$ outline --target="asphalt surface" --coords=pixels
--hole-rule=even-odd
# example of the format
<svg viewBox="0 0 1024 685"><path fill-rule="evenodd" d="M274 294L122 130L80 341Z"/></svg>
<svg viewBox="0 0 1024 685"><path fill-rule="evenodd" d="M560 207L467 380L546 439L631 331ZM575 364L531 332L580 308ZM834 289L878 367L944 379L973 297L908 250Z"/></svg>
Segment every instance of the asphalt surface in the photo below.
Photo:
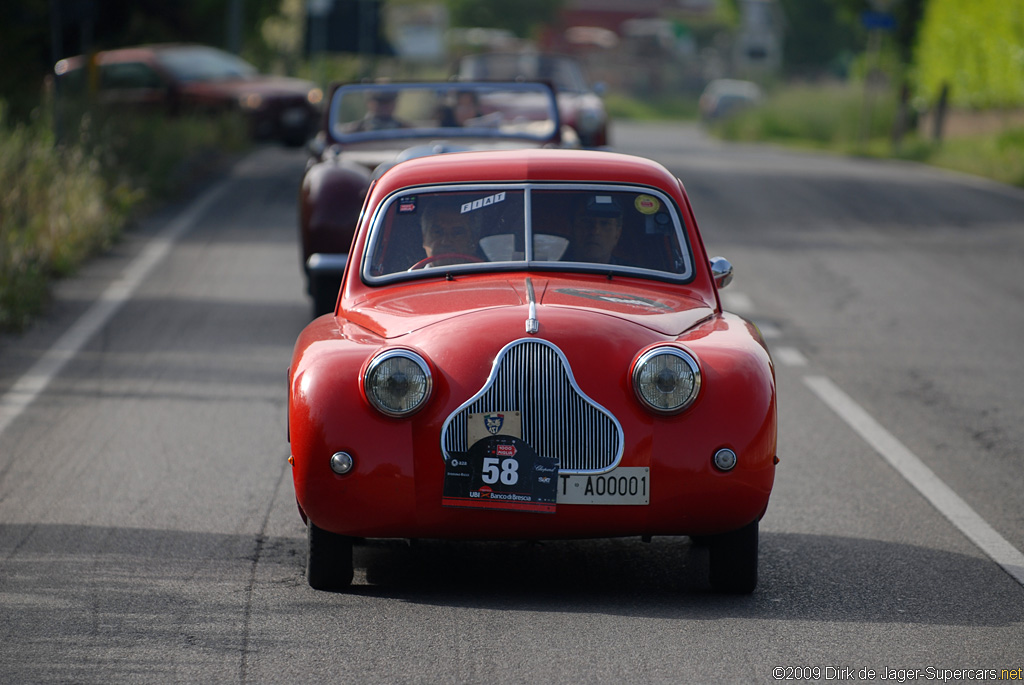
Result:
<svg viewBox="0 0 1024 685"><path fill-rule="evenodd" d="M731 259L737 278L722 294L727 307L755 321L766 335L777 364L780 427L777 484L761 530L760 587L749 597L719 597L706 585L706 551L681 538L502 544L377 542L357 550L355 587L347 594L315 592L303 580L305 541L287 466L285 374L293 342L310 314L299 271L295 205L303 153L268 146L239 163L229 176L142 223L109 253L60 286L51 312L24 336L0 338L0 683L221 682L264 683L705 682L977 680L1024 668L1024 565L1017 567L1024 544L1024 345L1024 192L920 167L719 144L690 126L620 126L612 131L620 150L657 158L684 179L710 252Z"/></svg>

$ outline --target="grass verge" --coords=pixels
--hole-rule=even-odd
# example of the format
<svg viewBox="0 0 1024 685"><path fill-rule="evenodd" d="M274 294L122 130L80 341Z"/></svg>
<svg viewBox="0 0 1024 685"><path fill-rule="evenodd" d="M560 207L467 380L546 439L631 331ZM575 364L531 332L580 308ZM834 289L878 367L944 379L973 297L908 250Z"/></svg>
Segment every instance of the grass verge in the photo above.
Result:
<svg viewBox="0 0 1024 685"><path fill-rule="evenodd" d="M51 122L9 125L0 103L0 331L21 331L43 310L49 298L51 280L73 273L86 259L111 246L130 222L154 202L171 197L227 153L238 152L248 144L244 124L234 117L208 118L174 118L104 115L88 112L64 119L65 139L57 143Z"/></svg>
<svg viewBox="0 0 1024 685"><path fill-rule="evenodd" d="M756 108L749 109L711 127L712 133L726 140L764 142L827 151L847 155L908 160L979 176L1024 188L1024 128L1011 127L992 132L963 133L936 141L912 131L896 143L893 136L893 124L897 115L896 96L878 94L868 101L860 88L848 86L792 87L775 92Z"/></svg>

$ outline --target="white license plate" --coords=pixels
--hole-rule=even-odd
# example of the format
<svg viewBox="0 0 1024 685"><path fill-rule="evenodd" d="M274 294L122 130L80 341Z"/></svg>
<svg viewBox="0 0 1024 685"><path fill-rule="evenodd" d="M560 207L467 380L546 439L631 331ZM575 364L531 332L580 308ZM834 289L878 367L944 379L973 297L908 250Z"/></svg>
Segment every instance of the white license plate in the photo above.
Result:
<svg viewBox="0 0 1024 685"><path fill-rule="evenodd" d="M607 473L596 475L560 475L557 493L557 504L614 505L649 505L650 483L650 473L648 467L619 467Z"/></svg>

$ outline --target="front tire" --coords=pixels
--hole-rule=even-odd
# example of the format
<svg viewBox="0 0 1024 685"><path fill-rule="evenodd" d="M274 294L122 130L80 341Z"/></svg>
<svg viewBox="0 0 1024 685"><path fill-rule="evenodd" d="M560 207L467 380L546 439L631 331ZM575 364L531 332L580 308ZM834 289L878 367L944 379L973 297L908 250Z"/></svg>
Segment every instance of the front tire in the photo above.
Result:
<svg viewBox="0 0 1024 685"><path fill-rule="evenodd" d="M308 520L307 527L307 558L306 575L309 585L316 590L335 591L344 590L350 586L354 575L353 562L353 539L321 529Z"/></svg>
<svg viewBox="0 0 1024 685"><path fill-rule="evenodd" d="M758 521L754 522L736 531L712 537L709 542L709 578L712 588L718 592L733 594L751 594L756 587L758 578Z"/></svg>

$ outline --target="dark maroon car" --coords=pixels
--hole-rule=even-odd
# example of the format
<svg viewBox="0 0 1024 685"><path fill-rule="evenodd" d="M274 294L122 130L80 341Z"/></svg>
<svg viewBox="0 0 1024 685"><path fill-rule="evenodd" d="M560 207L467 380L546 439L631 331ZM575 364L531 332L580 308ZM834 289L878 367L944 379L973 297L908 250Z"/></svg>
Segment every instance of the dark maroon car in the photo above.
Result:
<svg viewBox="0 0 1024 685"><path fill-rule="evenodd" d="M313 83L298 79L261 74L255 67L236 56L209 46L178 44L159 44L104 51L96 54L94 75L90 75L89 61L85 55L60 60L54 68L62 94L73 96L83 94L94 88L97 104L113 107L164 112L174 115L186 112L213 113L240 111L249 123L251 135L256 139L279 140L291 145L301 145L313 134L319 121L322 92Z"/></svg>

